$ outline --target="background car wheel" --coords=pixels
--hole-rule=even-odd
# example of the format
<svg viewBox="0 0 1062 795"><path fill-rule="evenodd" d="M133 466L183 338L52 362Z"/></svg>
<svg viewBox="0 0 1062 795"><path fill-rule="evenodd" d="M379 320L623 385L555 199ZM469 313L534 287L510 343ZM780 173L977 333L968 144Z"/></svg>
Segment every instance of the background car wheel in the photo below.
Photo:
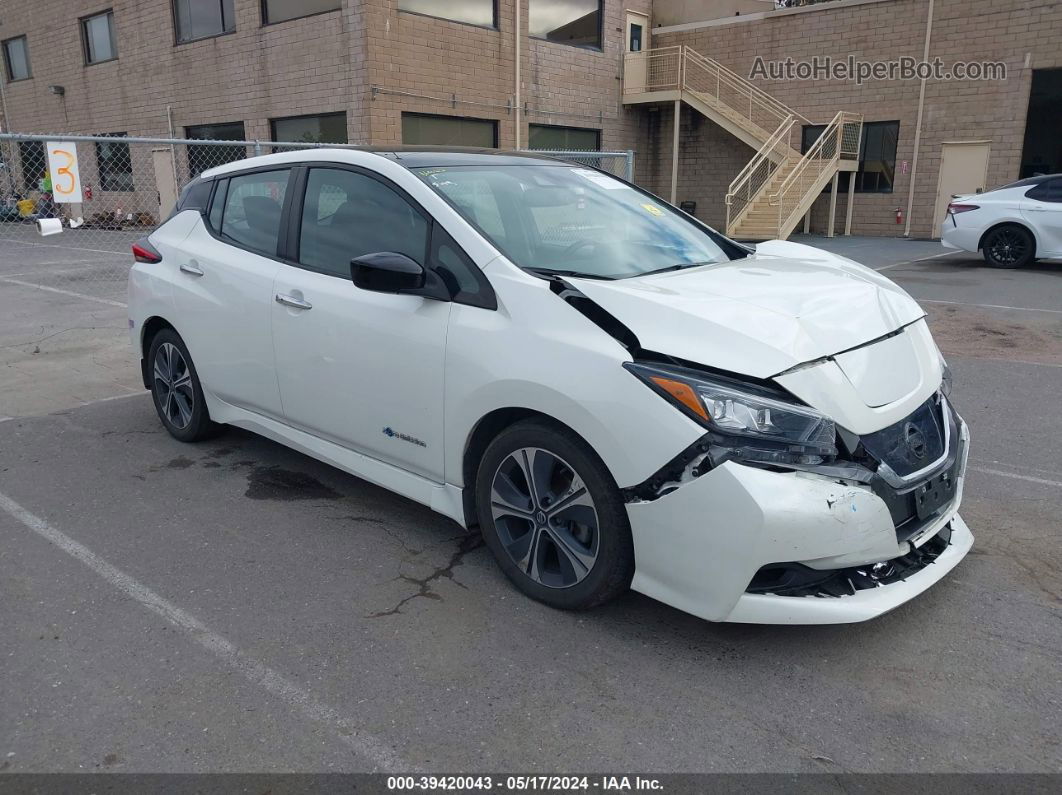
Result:
<svg viewBox="0 0 1062 795"><path fill-rule="evenodd" d="M218 433L219 427L211 421L195 367L183 341L177 333L170 329L163 329L153 338L149 353L149 372L151 376L151 390L157 413L170 434L180 441L193 442L208 438Z"/></svg>
<svg viewBox="0 0 1062 795"><path fill-rule="evenodd" d="M995 268L1014 268L1023 267L1033 262L1035 253L1035 241L1028 229L1015 225L1005 225L990 231L983 241L982 249L985 262Z"/></svg>
<svg viewBox="0 0 1062 795"><path fill-rule="evenodd" d="M634 571L634 553L628 517L619 490L607 469L593 451L570 431L545 421L528 420L507 428L487 447L478 470L476 484L477 512L484 539L507 577L524 593L551 606L564 609L588 609L627 591Z"/></svg>

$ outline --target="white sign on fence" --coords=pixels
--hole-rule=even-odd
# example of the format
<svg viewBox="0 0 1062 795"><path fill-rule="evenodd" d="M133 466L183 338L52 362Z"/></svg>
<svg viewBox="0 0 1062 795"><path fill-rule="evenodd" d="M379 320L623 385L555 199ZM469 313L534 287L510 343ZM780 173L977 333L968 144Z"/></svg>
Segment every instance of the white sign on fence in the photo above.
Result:
<svg viewBox="0 0 1062 795"><path fill-rule="evenodd" d="M47 152L48 168L52 186L53 201L57 203L82 203L82 191L79 174L76 144L72 143L56 142L47 142Z"/></svg>

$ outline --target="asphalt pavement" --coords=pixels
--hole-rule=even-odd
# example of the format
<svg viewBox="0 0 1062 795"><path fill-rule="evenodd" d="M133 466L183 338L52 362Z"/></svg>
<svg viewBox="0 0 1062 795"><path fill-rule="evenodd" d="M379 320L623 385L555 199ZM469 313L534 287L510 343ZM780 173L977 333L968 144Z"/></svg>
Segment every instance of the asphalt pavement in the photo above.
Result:
<svg viewBox="0 0 1062 795"><path fill-rule="evenodd" d="M709 624L633 593L591 613L560 613L527 599L510 587L479 540L429 510L252 434L234 429L209 442L183 446L163 432L146 393L136 391L135 358L120 339L124 308L89 300L5 281L0 260L0 416L0 491L0 768L12 771L347 771L416 769L439 772L1062 771L1062 522L1062 417L1054 406L1062 388L1062 264L1044 264L1022 271L995 271L968 255L942 255L939 243L868 239L806 240L879 267L922 301L955 374L954 402L972 427L973 443L963 514L977 538L973 552L952 574L917 600L872 623L835 627L768 627ZM32 305L34 323L13 324L11 313ZM43 339L66 323L83 329Z"/></svg>

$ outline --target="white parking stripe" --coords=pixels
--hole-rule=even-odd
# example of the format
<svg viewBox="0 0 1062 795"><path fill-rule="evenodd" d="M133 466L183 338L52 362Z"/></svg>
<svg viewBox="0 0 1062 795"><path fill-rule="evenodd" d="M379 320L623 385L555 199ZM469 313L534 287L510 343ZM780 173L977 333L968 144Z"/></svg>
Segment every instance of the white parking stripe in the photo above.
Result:
<svg viewBox="0 0 1062 795"><path fill-rule="evenodd" d="M1062 488L1062 481L1058 481L1030 476L1017 474L995 469L975 466L970 466L969 469L983 473L1045 485Z"/></svg>
<svg viewBox="0 0 1062 795"><path fill-rule="evenodd" d="M46 244L28 241L16 240L4 240L0 242L0 251L3 244L13 244L30 246L34 248L45 248L60 249L83 252L88 251L88 252L118 255L125 255L125 251L112 251L61 245L55 244ZM132 241L129 243L131 248Z"/></svg>
<svg viewBox="0 0 1062 795"><path fill-rule="evenodd" d="M344 716L277 672L250 657L221 635L213 631L190 614L179 608L20 505L0 492L0 508L31 530L85 565L113 586L184 632L187 636L251 682L263 688L309 719L335 730L336 737L380 771L410 771L415 770L382 740L358 730L352 720Z"/></svg>
<svg viewBox="0 0 1062 795"><path fill-rule="evenodd" d="M897 267L935 259L962 252L947 251L942 253L902 262L889 264L878 268L873 269L877 271L882 271Z"/></svg>
<svg viewBox="0 0 1062 795"><path fill-rule="evenodd" d="M0 276L0 282L7 283L54 293L61 294L107 305L125 308L127 305L126 303L84 294L53 287L36 284L16 279L4 277Z"/></svg>
<svg viewBox="0 0 1062 795"><path fill-rule="evenodd" d="M1062 314L1062 310L1021 307L1006 305L984 304L942 300L924 299L916 299L919 303L926 303L965 306L1021 311Z"/></svg>

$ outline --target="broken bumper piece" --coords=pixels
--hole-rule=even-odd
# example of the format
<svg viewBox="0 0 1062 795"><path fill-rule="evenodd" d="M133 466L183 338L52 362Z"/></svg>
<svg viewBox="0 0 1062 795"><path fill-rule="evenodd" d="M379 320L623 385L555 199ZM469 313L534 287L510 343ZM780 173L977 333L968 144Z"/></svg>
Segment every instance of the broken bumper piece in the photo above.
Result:
<svg viewBox="0 0 1062 795"><path fill-rule="evenodd" d="M636 569L631 588L707 620L752 623L820 624L862 622L888 612L931 587L958 563L972 547L973 536L957 512L961 500L965 460L960 462L954 499L920 527L916 536L901 540L888 505L866 484L842 482L810 472L779 472L728 462L653 500L634 500L627 505L635 545ZM789 578L790 587L771 588L767 573L788 567L802 576ZM965 426L960 430L964 443L968 437Z"/></svg>

